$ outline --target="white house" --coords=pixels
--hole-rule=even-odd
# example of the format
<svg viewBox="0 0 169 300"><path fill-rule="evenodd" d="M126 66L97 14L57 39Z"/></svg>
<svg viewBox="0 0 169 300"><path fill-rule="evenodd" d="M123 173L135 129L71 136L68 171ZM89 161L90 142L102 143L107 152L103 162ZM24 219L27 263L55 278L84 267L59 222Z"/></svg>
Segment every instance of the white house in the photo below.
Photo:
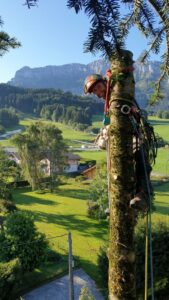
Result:
<svg viewBox="0 0 169 300"><path fill-rule="evenodd" d="M67 173L76 172L78 171L78 167L80 159L81 159L79 155L75 154L68 152L70 153L65 153L65 156L67 165L64 170L66 174Z"/></svg>
<svg viewBox="0 0 169 300"><path fill-rule="evenodd" d="M77 172L78 171L78 167L80 159L81 159L80 156L72 153L65 153L65 161L66 165L64 169L64 172L67 173ZM47 174L45 175L50 176L50 160L47 158L40 160L40 162L41 168L44 174Z"/></svg>
<svg viewBox="0 0 169 300"><path fill-rule="evenodd" d="M17 149L14 147L7 147L3 149L5 150L5 152L8 156L9 159L14 161L17 163L15 164L19 164L21 163L18 153Z"/></svg>
<svg viewBox="0 0 169 300"><path fill-rule="evenodd" d="M66 173L77 172L80 159L81 159L79 155L74 154L70 152L64 153L66 166L65 165L64 172ZM7 147L6 146L5 151L10 159L13 160L18 164L20 164L21 161L20 160L17 149L13 147ZM45 158L40 161L40 163L42 171L45 175L50 176L50 162L49 158Z"/></svg>

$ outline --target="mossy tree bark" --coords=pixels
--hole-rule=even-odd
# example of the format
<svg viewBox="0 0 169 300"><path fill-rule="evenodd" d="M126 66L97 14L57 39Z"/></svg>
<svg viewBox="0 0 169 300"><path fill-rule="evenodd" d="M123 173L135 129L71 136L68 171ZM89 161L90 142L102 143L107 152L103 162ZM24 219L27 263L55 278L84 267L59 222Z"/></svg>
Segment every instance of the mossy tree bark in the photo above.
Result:
<svg viewBox="0 0 169 300"><path fill-rule="evenodd" d="M125 105L131 106L134 101L134 80L132 68L133 61L132 58L132 53L129 51L124 51L122 54L120 59L111 59L111 66L112 78L115 79L111 89L110 100L110 115L109 144L110 166L109 179L110 209L109 250L108 248L109 268L109 300L121 299L136 299L135 282L135 263L134 240L134 226L135 220L133 210L130 208L129 203L133 196L135 187L134 166L133 143L133 128L128 115L121 112L121 108L128 108Z"/></svg>

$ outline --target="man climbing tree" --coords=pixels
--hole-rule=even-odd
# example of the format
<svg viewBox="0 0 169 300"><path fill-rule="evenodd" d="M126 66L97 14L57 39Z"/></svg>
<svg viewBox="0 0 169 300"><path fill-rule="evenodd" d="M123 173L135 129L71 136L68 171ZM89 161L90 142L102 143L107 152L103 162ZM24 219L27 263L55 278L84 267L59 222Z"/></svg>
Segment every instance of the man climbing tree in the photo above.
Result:
<svg viewBox="0 0 169 300"><path fill-rule="evenodd" d="M108 88L106 94L105 117L110 117L109 140L109 189L110 211L110 239L108 252L109 264L109 299L136 299L135 278L134 229L135 222L134 211L130 207L130 201L134 196L136 191L133 145L133 136L134 134L141 150L143 164L145 167L146 162L141 141L143 124L138 122L140 126L136 123L137 117L133 108L135 105L135 97L134 92L135 86L133 74L133 60L131 51L125 51L125 40L132 26L136 25L148 40L149 47L142 56L142 61L146 60L151 52L159 53L162 42L166 40L166 48L161 60L162 64L162 73L156 85L155 92L152 99L155 103L160 97L160 86L163 79L169 75L169 4L168 0L102 0L68 0L68 7L75 9L76 13L83 9L88 17L91 19L91 27L89 33L88 39L85 44L85 51L94 53L97 51L101 51L103 55L109 59L111 67L109 82L110 89ZM36 4L37 0L27 0L27 4ZM148 132L146 140L144 138L144 144L148 146ZM153 280L152 283L152 299L154 299L153 290ZM150 199L150 192L147 184L148 195ZM144 167L146 175L147 170ZM125 11L125 15L121 14Z"/></svg>
<svg viewBox="0 0 169 300"><path fill-rule="evenodd" d="M136 194L134 198L130 202L130 207L140 210L144 212L148 209L148 194L146 180L144 172L144 168L142 162L142 158L141 151L138 145L136 148L136 142L134 139L133 144L135 160L135 170L136 190ZM84 88L84 93L94 93L97 97L102 98L107 101L106 97L110 95L110 91L111 91L113 87L113 82L108 87L109 81L109 77L104 77L99 74L94 74L87 77L85 81ZM101 145L108 149L108 145L105 144L108 140L108 134L109 126L106 126L101 132L95 140L99 147L100 141L100 137L103 142L101 140ZM141 115L141 110L138 105L138 103L134 100L132 110L135 112L136 118L135 122L140 122L140 118L144 116ZM146 121L146 127L148 127L150 135L149 138L149 143L155 144L155 137L153 133L153 130ZM150 182L150 172L151 170L150 161L147 160L146 168L148 176L148 181L149 189L152 189ZM123 113L131 115L130 107L128 105L122 107L124 111ZM109 118L104 120L105 125L106 125L110 122ZM108 70L108 74L111 76L110 70ZM144 154L146 158L146 154L144 150ZM107 96L107 91L109 88L108 94ZM105 109L107 104L105 103Z"/></svg>

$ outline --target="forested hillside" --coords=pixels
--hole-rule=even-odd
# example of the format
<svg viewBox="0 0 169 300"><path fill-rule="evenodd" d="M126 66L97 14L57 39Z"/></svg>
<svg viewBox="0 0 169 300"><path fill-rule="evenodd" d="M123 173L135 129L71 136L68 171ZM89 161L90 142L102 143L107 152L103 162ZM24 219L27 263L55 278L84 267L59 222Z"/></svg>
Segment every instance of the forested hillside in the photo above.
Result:
<svg viewBox="0 0 169 300"><path fill-rule="evenodd" d="M96 114L103 113L103 102L99 101L90 97L85 97L74 95L69 92L64 93L64 92L60 90L48 89L28 89L18 88L3 84L0 84L0 109L5 108L14 108L16 111L31 114L37 117L41 117L55 121L57 121L75 124L82 124L83 126L87 126L91 125L92 114Z"/></svg>

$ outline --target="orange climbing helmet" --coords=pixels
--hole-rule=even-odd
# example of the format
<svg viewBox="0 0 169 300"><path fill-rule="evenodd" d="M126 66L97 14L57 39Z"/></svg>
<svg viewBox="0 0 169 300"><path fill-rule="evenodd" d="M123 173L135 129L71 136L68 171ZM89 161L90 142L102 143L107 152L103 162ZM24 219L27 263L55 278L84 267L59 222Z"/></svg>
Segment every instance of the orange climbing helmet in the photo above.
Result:
<svg viewBox="0 0 169 300"><path fill-rule="evenodd" d="M96 83L99 81L101 81L105 79L99 74L91 74L93 75L89 75L85 80L84 87L84 92L85 94L90 93L92 88L95 84Z"/></svg>

